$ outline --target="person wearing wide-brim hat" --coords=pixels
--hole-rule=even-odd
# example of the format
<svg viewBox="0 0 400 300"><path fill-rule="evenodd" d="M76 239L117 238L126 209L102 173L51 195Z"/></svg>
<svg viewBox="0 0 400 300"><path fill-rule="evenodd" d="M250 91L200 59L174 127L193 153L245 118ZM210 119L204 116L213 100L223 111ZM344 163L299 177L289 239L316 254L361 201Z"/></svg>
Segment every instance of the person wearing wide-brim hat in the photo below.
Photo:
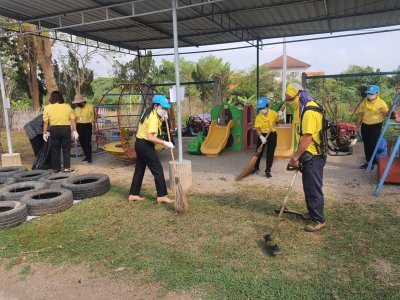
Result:
<svg viewBox="0 0 400 300"><path fill-rule="evenodd" d="M85 156L83 160L84 161L90 164L92 163L92 146L91 144L92 140L92 136L94 116L94 110L93 106L89 103L87 103L87 99L80 95L76 95L74 101L71 103L78 105L75 109L76 122L77 126L77 131L79 135L79 140L80 144Z"/></svg>
<svg viewBox="0 0 400 300"><path fill-rule="evenodd" d="M357 127L360 128L361 126L361 134L364 146L364 150L366 162L360 166L360 169L366 169L374 151L376 145L379 139L381 133L382 125L384 117L388 116L390 111L387 104L382 100L378 94L379 92L379 87L375 85L368 85L366 92L366 97L360 105L358 111L359 113L357 123Z"/></svg>
<svg viewBox="0 0 400 300"><path fill-rule="evenodd" d="M154 95L151 106L146 109L140 120L138 130L136 136L135 149L137 157L136 161L135 168L128 199L130 201L135 201L144 200L144 198L140 196L141 187L145 171L147 165L154 177L157 193L157 203L173 203L174 200L169 199L162 166L155 149L155 144L162 144L169 148L173 149L174 147L173 143L161 139L156 136L161 133L161 128L162 120L166 120L168 114L167 109L171 108L171 106L164 95Z"/></svg>

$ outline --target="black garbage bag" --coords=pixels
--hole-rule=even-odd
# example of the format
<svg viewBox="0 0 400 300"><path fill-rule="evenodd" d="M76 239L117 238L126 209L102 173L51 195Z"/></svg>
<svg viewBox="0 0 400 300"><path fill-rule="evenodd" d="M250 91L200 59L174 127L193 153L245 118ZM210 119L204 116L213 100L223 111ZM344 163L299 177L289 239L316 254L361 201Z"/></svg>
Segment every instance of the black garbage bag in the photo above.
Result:
<svg viewBox="0 0 400 300"><path fill-rule="evenodd" d="M33 161L32 170L43 170L50 169L51 167L51 143L49 138L48 141L44 143L39 152Z"/></svg>

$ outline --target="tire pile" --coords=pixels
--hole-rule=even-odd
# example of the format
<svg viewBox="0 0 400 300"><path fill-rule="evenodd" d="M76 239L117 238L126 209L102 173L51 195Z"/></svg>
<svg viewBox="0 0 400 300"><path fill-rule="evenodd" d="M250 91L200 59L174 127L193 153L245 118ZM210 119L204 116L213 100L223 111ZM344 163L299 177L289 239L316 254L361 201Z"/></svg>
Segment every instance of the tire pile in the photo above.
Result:
<svg viewBox="0 0 400 300"><path fill-rule="evenodd" d="M27 220L27 216L37 216L61 212L72 206L74 200L82 200L86 198L95 197L105 193L109 191L111 187L109 176L102 174L86 174L80 175L68 173L61 173L53 174L47 170L33 170L29 171L24 167L6 167L0 168L0 229L16 226Z"/></svg>

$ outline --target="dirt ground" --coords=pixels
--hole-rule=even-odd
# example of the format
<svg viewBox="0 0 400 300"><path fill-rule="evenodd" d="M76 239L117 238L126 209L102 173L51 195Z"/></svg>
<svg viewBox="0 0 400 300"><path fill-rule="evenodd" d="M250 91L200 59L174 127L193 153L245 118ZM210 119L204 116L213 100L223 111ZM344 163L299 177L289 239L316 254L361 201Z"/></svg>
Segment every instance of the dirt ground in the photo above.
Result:
<svg viewBox="0 0 400 300"><path fill-rule="evenodd" d="M161 286L157 284L141 286L132 281L118 280L92 272L84 266L64 267L56 267L45 265L33 265L29 275L24 279L21 274L21 267L15 267L11 270L5 270L3 265L0 271L0 299L130 299L190 299L189 295L165 294L160 294ZM287 160L275 160L272 170L273 178L266 178L263 172L247 177L238 183L234 179L248 163L255 150L252 149L238 153L224 152L218 157L207 157L199 155L191 155L186 152L186 144L188 139L184 138L183 158L191 161L192 167L193 185L190 192L199 193L221 193L234 192L238 186L248 184L265 186L266 190L270 186L287 188L292 178L293 173L286 171ZM374 196L377 180L376 169L371 173L372 185L368 172L359 169L359 165L364 164L362 144L357 144L353 156L329 156L324 175L324 192L327 198L339 201L356 199L360 201L370 202L375 201L398 202L400 185L384 185L379 199ZM89 173L102 173L110 175L111 183L125 186L128 191L133 173L134 163L122 161L107 153L94 156L92 165L83 164L79 159L73 159L72 164L80 174ZM159 155L163 165L165 174L168 180L168 163L170 159L169 151L162 151ZM154 182L151 174L148 170L145 175L144 184L147 188L154 188ZM301 193L303 188L299 177L295 182L294 190ZM261 171L265 165L265 157L261 163ZM178 156L178 152L175 148L175 155Z"/></svg>

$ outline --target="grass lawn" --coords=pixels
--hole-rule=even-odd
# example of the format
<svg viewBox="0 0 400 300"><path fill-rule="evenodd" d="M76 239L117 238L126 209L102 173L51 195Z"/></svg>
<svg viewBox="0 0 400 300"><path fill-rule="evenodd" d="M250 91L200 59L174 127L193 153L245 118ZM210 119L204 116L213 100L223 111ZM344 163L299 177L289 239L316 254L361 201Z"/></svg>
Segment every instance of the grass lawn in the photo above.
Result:
<svg viewBox="0 0 400 300"><path fill-rule="evenodd" d="M328 228L316 233L303 232L304 222L295 216L288 216L280 227L278 243L284 254L278 257L270 257L267 253L262 237L276 220L274 208L278 208L287 190L241 184L236 193L215 195L189 194L190 213L184 216L176 215L172 206L160 205L148 200L136 203L127 203L128 186L113 186L111 192L99 197L85 200L62 213L41 217L13 228L0 231L0 264L9 268L23 262L22 276L29 276L30 264L41 262L67 265L84 263L89 265L96 271L124 277L139 283L162 282L165 289L191 294L193 298L220 299L400 299L400 229L399 208L379 200L371 202L354 197L350 199L337 199L327 198L326 209ZM304 210L302 195L294 193L289 202L294 209ZM21 152L30 147L22 137L13 142ZM145 190L144 197L154 199L153 191Z"/></svg>
<svg viewBox="0 0 400 300"><path fill-rule="evenodd" d="M127 188L115 187L108 193L100 197L86 200L63 213L42 217L14 228L0 231L0 262L10 267L23 260L29 266L30 262L44 261L56 264L76 264L84 262L92 265L94 269L114 273L121 267L125 268L123 276L133 276L143 283L155 281L163 282L168 290L191 292L194 297L220 299L399 299L400 258L399 253L399 217L391 207L378 202L370 204L359 204L355 201L331 204L327 210L330 227L318 233L307 233L302 230L304 222L293 216L281 224L279 244L284 253L279 257L267 256L262 236L277 217L271 210L278 206L286 191L278 190L261 190L254 186L245 186L237 194L211 195L189 194L191 213L184 216L175 215L172 206L158 205L151 201L132 203L126 201ZM300 208L302 204L301 195L294 195L294 207Z"/></svg>

